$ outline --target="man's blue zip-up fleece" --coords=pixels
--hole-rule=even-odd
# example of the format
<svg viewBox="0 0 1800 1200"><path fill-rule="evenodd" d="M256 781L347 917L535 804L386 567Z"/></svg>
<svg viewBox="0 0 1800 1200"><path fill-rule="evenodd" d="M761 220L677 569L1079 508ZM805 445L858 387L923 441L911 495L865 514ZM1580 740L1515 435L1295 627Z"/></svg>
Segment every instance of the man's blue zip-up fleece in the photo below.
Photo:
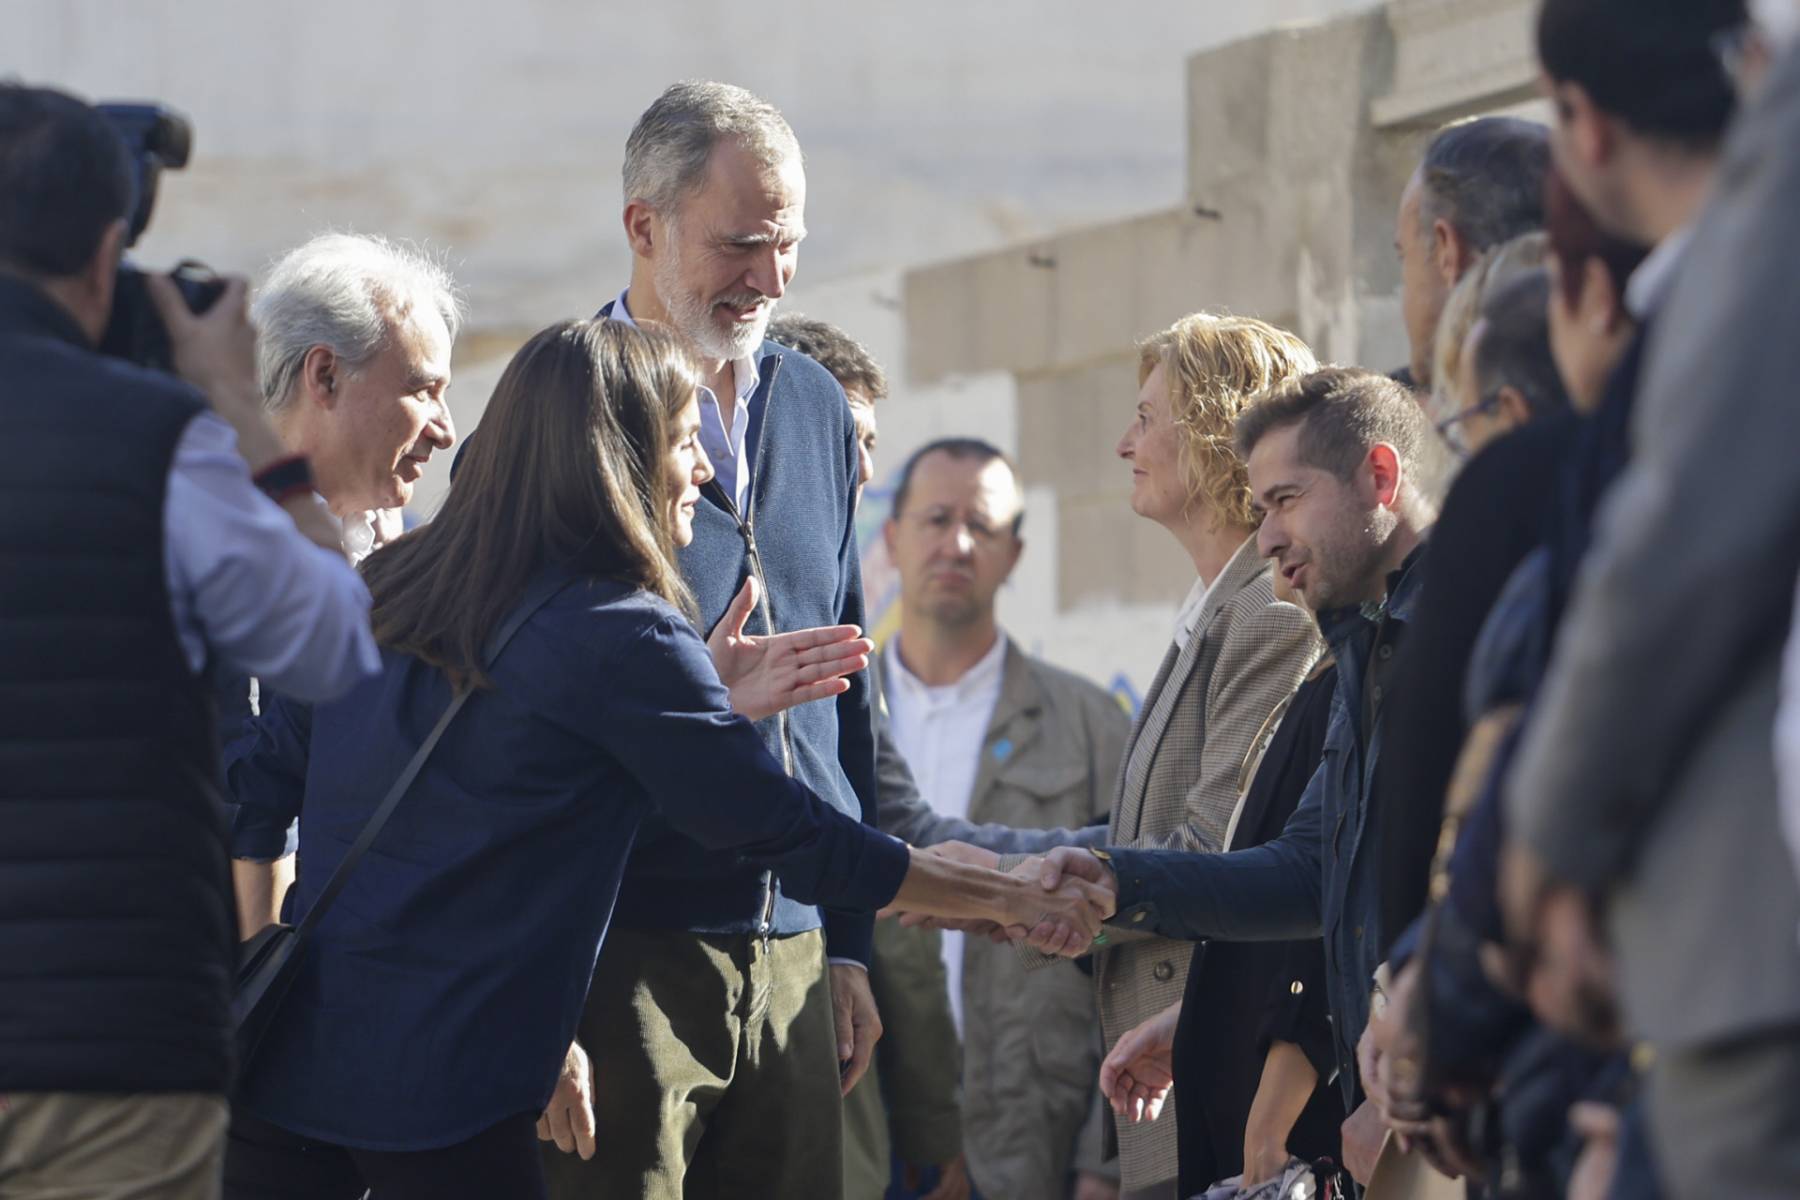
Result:
<svg viewBox="0 0 1800 1200"><path fill-rule="evenodd" d="M742 527L721 488L708 484L695 514L693 543L680 553L680 568L695 597L703 636L716 625L752 570L751 539L760 563L767 606L751 614L747 632L779 632L841 624L865 625L859 555L854 525L858 457L847 401L833 377L813 359L766 341L759 350L761 383L749 400L746 458L752 473ZM773 877L731 853L707 850L653 817L643 826L629 862L613 924L625 928L787 935L824 926L828 956L868 962L873 916L820 910L783 897ZM875 824L874 747L866 672L859 672L836 701L814 701L757 724L770 752L817 795L847 815Z"/></svg>

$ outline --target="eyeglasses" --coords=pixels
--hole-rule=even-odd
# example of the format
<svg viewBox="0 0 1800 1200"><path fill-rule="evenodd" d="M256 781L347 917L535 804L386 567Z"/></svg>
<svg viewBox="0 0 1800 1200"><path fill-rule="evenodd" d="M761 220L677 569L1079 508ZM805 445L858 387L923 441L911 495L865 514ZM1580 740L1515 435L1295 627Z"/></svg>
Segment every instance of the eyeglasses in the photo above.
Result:
<svg viewBox="0 0 1800 1200"><path fill-rule="evenodd" d="M1435 430L1459 457L1468 458L1471 452L1463 426L1465 422L1477 415L1493 412L1499 406L1499 395L1489 396L1435 424Z"/></svg>

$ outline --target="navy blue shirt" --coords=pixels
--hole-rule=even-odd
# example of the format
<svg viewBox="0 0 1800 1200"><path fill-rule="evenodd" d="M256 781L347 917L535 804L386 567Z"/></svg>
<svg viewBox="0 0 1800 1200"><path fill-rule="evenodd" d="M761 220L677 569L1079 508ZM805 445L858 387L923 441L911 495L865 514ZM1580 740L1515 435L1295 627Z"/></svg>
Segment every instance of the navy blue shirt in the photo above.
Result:
<svg viewBox="0 0 1800 1200"><path fill-rule="evenodd" d="M543 1109L575 1027L634 841L650 814L708 850L772 867L795 899L864 910L879 908L895 895L908 865L905 846L825 804L784 773L749 722L735 715L698 632L668 603L615 582L573 580L522 626L491 672L496 686L471 698L330 910L237 1100L247 1112L291 1131L348 1146L393 1151L453 1145L511 1115ZM268 858L281 852L289 822L302 811L294 917L304 914L378 803L451 699L444 676L414 658L387 652L382 675L340 701L311 709L280 699L257 721L254 739L236 749L227 771L239 805L233 849L237 857Z"/></svg>

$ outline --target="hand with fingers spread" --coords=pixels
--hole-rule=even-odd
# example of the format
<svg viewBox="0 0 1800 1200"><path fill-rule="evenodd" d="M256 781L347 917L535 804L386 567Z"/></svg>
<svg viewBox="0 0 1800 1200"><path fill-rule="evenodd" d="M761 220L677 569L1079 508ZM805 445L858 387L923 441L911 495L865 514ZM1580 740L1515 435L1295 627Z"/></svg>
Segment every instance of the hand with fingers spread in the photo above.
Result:
<svg viewBox="0 0 1800 1200"><path fill-rule="evenodd" d="M537 1135L540 1141L553 1141L564 1153L578 1153L583 1160L591 1160L596 1152L596 1129L593 1105L594 1094L591 1062L584 1049L575 1041L569 1048L549 1105L537 1121Z"/></svg>
<svg viewBox="0 0 1800 1200"><path fill-rule="evenodd" d="M1123 1035L1103 1061L1098 1086L1119 1120L1134 1123L1157 1120L1173 1085L1172 1054L1181 1008L1179 1001Z"/></svg>
<svg viewBox="0 0 1800 1200"><path fill-rule="evenodd" d="M801 704L840 695L851 686L845 677L866 668L873 645L855 625L821 627L770 635L749 635L743 629L759 603L759 584L750 576L706 641L716 669L730 693L733 711L756 721Z"/></svg>

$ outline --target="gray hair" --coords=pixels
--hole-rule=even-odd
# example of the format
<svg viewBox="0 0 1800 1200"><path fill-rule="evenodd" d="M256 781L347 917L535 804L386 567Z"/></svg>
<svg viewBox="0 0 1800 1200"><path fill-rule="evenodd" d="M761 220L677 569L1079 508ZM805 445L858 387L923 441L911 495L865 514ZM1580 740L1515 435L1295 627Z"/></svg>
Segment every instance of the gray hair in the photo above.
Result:
<svg viewBox="0 0 1800 1200"><path fill-rule="evenodd" d="M1566 414L1572 407L1553 357L1549 339L1548 314L1551 286L1548 270L1539 265L1494 285L1482 301L1480 318L1486 321L1485 332L1475 348L1474 367L1480 394L1477 401L1487 401L1507 385L1518 391L1530 408L1533 419Z"/></svg>
<svg viewBox="0 0 1800 1200"><path fill-rule="evenodd" d="M440 262L422 250L375 236L334 233L315 237L277 260L251 306L251 318L258 331L257 367L265 404L271 411L283 408L293 395L307 353L315 346L325 346L353 369L368 362L385 346L391 322L421 307L437 311L454 342L464 314L452 277Z"/></svg>
<svg viewBox="0 0 1800 1200"><path fill-rule="evenodd" d="M685 81L670 85L642 115L627 140L622 175L625 202L641 201L666 216L672 216L681 199L702 184L713 147L722 137L732 137L765 164L772 165L800 155L798 141L777 108L743 88L718 82Z"/></svg>
<svg viewBox="0 0 1800 1200"><path fill-rule="evenodd" d="M1438 132L1427 147L1419 172L1423 185L1419 217L1427 230L1436 219L1444 219L1478 252L1544 226L1545 183L1550 167L1548 129L1540 123L1509 117L1486 117L1455 122Z"/></svg>
<svg viewBox="0 0 1800 1200"><path fill-rule="evenodd" d="M1549 236L1540 230L1521 235L1488 250L1464 274L1451 293L1440 316L1434 339L1432 388L1426 402L1427 414L1437 423L1454 416L1461 406L1454 394L1461 365L1462 350L1468 334L1478 320L1487 297L1510 280L1543 265L1549 254Z"/></svg>

